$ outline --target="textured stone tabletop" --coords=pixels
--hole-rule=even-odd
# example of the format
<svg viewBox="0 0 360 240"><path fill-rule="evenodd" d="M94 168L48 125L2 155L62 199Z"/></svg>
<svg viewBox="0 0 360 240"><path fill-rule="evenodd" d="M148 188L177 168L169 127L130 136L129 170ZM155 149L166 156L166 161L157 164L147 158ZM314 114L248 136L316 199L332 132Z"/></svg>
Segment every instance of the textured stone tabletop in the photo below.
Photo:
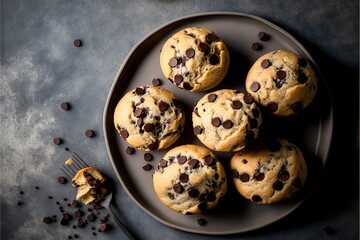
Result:
<svg viewBox="0 0 360 240"><path fill-rule="evenodd" d="M358 136L359 94L359 2L354 0L346 1L335 0L299 1L294 0L284 1L222 0L216 1L130 0L105 1L1 0L0 140L1 178L1 239L125 239L111 218L106 222L113 227L110 231L98 232L98 226L107 216L106 210L92 210L98 218L83 228L72 228L75 218L67 225L60 225L61 209L72 213L74 209L69 206L76 193L70 183L60 184L57 179L62 173L59 168L74 150L95 167L99 168L116 183L115 203L122 220L137 239L359 239L359 175ZM228 11L248 13L264 18L286 30L302 43L314 58L323 74L333 98L334 116L334 129L332 146L323 178L313 195L295 211L280 221L255 231L229 236L210 236L184 232L164 225L151 217L135 204L121 186L111 165L105 145L103 130L103 114L105 103L116 73L130 51L139 41L156 28L176 18L196 13L216 11ZM55 223L44 224L43 217L57 215ZM62 110L61 102L70 102L70 110ZM93 130L94 136L89 138L85 134L85 130ZM64 141L59 145L52 143L57 136ZM81 39L82 45L78 47L74 45L74 39ZM87 207L82 206L83 211L89 214Z"/></svg>

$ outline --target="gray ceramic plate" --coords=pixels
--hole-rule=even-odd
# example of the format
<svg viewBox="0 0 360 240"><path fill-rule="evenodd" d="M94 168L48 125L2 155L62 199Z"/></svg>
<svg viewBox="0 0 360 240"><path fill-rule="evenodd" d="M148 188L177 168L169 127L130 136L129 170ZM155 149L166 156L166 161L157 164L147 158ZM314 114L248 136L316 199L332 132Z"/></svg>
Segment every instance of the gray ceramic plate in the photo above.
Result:
<svg viewBox="0 0 360 240"><path fill-rule="evenodd" d="M277 26L261 18L247 14L224 12L217 12L192 15L174 20L156 29L136 45L128 55L117 74L107 100L104 113L104 132L107 150L114 169L120 182L133 201L148 214L166 225L185 231L206 234L228 234L244 232L260 228L283 218L296 209L314 190L324 169L331 141L333 122L331 102L327 87L313 59L303 46L292 36ZM126 155L125 150L128 145L117 133L113 125L113 114L117 103L126 92L140 85L150 85L153 78L161 78L163 83L162 87L172 91L182 101L187 112L186 127L181 137L173 146L189 143L201 144L192 133L191 114L192 108L196 100L200 99L205 93L191 93L177 88L164 78L159 65L159 58L160 50L164 42L177 31L190 26L208 27L221 37L227 45L230 53L231 62L228 74L223 82L213 90L224 88L231 88L244 91L244 82L247 72L254 61L266 52L278 49L283 49L295 52L314 63L319 79L319 90L315 99L311 106L302 113L293 117L285 118L275 118L265 114L261 132L262 136L273 135L282 136L295 143L302 149L307 160L309 171L309 178L302 194L292 200L272 205L257 205L244 199L235 191L230 177L228 193L216 208L205 214L195 215L182 215L168 208L161 203L154 192L152 182L152 175L159 161L167 151L153 152L154 159L151 163L154 168L149 171L145 171L141 168L147 163L143 158L144 152L139 150L133 155ZM226 153L216 153L221 159L227 171L232 154ZM268 33L271 38L267 41L260 41L256 35L261 31ZM260 51L251 50L252 42L258 42L263 46ZM205 218L208 224L200 227L197 223L198 218Z"/></svg>

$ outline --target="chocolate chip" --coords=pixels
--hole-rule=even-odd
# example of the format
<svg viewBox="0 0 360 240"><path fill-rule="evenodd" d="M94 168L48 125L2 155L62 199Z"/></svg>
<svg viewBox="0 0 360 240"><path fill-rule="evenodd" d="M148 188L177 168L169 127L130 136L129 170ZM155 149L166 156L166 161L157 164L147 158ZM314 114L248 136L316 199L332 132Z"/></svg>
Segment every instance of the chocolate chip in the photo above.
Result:
<svg viewBox="0 0 360 240"><path fill-rule="evenodd" d="M61 104L61 108L64 110L68 110L72 107L71 106L68 102L62 102Z"/></svg>
<svg viewBox="0 0 360 240"><path fill-rule="evenodd" d="M142 170L149 171L152 169L152 165L151 164L147 164L142 167L144 169Z"/></svg>
<svg viewBox="0 0 360 240"><path fill-rule="evenodd" d="M204 160L206 164L206 165L211 166L215 165L216 163L216 159L209 155L205 157Z"/></svg>
<svg viewBox="0 0 360 240"><path fill-rule="evenodd" d="M253 118L249 120L250 129L253 129L258 127L258 123L256 119L254 118Z"/></svg>
<svg viewBox="0 0 360 240"><path fill-rule="evenodd" d="M198 218L200 219L197 219L197 222L199 226L203 226L206 225L206 220L202 218Z"/></svg>
<svg viewBox="0 0 360 240"><path fill-rule="evenodd" d="M170 59L169 64L171 67L176 67L178 64L178 59L175 57L174 57Z"/></svg>
<svg viewBox="0 0 360 240"><path fill-rule="evenodd" d="M243 98L245 103L250 104L253 102L253 99L251 95L247 93L246 93Z"/></svg>
<svg viewBox="0 0 360 240"><path fill-rule="evenodd" d="M300 67L304 67L304 69L307 65L307 61L304 59L299 59L299 65Z"/></svg>
<svg viewBox="0 0 360 240"><path fill-rule="evenodd" d="M300 84L302 84L306 83L307 79L307 77L304 73L300 73L297 80Z"/></svg>
<svg viewBox="0 0 360 240"><path fill-rule="evenodd" d="M252 109L253 116L256 118L258 118L260 114L259 110L257 108L253 108L255 109Z"/></svg>
<svg viewBox="0 0 360 240"><path fill-rule="evenodd" d="M262 31L258 33L258 37L261 41L265 41L269 40L270 36L264 32Z"/></svg>
<svg viewBox="0 0 360 240"><path fill-rule="evenodd" d="M185 163L187 160L188 159L184 156L180 156L178 159L178 163L181 165Z"/></svg>
<svg viewBox="0 0 360 240"><path fill-rule="evenodd" d="M167 167L168 161L164 159L162 159L161 161L160 159L159 165L162 169L163 168Z"/></svg>
<svg viewBox="0 0 360 240"><path fill-rule="evenodd" d="M104 223L100 224L99 228L100 232L105 232L110 230L111 229L110 225L106 224L107 223Z"/></svg>
<svg viewBox="0 0 360 240"><path fill-rule="evenodd" d="M189 91L193 88L189 82L185 82L184 81L183 86L184 89Z"/></svg>
<svg viewBox="0 0 360 240"><path fill-rule="evenodd" d="M162 85L162 81L158 78L153 78L152 82L153 86L161 86Z"/></svg>
<svg viewBox="0 0 360 240"><path fill-rule="evenodd" d="M95 216L92 212L91 214L87 216L87 220L90 222L92 222L96 220L96 214Z"/></svg>
<svg viewBox="0 0 360 240"><path fill-rule="evenodd" d="M194 57L195 53L195 50L191 48L190 48L188 49L187 49L185 53L186 57L190 58Z"/></svg>
<svg viewBox="0 0 360 240"><path fill-rule="evenodd" d="M76 47L80 47L82 45L82 41L79 39L75 39L73 43Z"/></svg>
<svg viewBox="0 0 360 240"><path fill-rule="evenodd" d="M269 102L266 107L270 112L276 112L278 109L278 104L274 102Z"/></svg>
<svg viewBox="0 0 360 240"><path fill-rule="evenodd" d="M294 103L291 107L292 111L295 113L300 112L303 108L303 104L301 102L298 102Z"/></svg>
<svg viewBox="0 0 360 240"><path fill-rule="evenodd" d="M154 142L152 143L147 147L151 150L157 150L159 145L158 146L158 142Z"/></svg>
<svg viewBox="0 0 360 240"><path fill-rule="evenodd" d="M22 191L20 191L19 194L23 195L25 193Z"/></svg>
<svg viewBox="0 0 360 240"><path fill-rule="evenodd" d="M89 129L90 130L86 130L85 133L85 135L89 138L93 137L94 135L95 137L95 132L94 131Z"/></svg>
<svg viewBox="0 0 360 240"><path fill-rule="evenodd" d="M58 137L53 139L53 142L55 145L59 145L63 142L61 138Z"/></svg>
<svg viewBox="0 0 360 240"><path fill-rule="evenodd" d="M265 69L269 67L271 64L271 63L268 59L264 59L261 63L261 67Z"/></svg>
<svg viewBox="0 0 360 240"><path fill-rule="evenodd" d="M239 178L239 174L237 170L235 169L231 169L231 173L234 179L235 178Z"/></svg>
<svg viewBox="0 0 360 240"><path fill-rule="evenodd" d="M144 130L147 132L153 132L155 128L153 124L149 123L148 123L144 125Z"/></svg>
<svg viewBox="0 0 360 240"><path fill-rule="evenodd" d="M253 92L257 92L260 88L260 84L257 82L253 82L250 87L250 88Z"/></svg>
<svg viewBox="0 0 360 240"><path fill-rule="evenodd" d="M43 222L47 224L51 224L53 221L54 220L50 217L44 217L43 220Z"/></svg>
<svg viewBox="0 0 360 240"><path fill-rule="evenodd" d="M128 131L125 129L124 129L120 131L120 135L124 138L127 138L129 135Z"/></svg>
<svg viewBox="0 0 360 240"><path fill-rule="evenodd" d="M214 127L219 127L221 125L221 121L220 118L216 117L214 118L213 118L211 122Z"/></svg>
<svg viewBox="0 0 360 240"><path fill-rule="evenodd" d="M142 88L138 87L135 89L135 93L140 96L144 94L145 92L146 91Z"/></svg>
<svg viewBox="0 0 360 240"><path fill-rule="evenodd" d="M281 145L277 140L273 139L268 142L268 147L271 152L275 152L280 150L281 149Z"/></svg>
<svg viewBox="0 0 360 240"><path fill-rule="evenodd" d="M170 105L165 102L161 101L160 101L158 105L161 112L163 112L167 110L168 110L169 106Z"/></svg>
<svg viewBox="0 0 360 240"><path fill-rule="evenodd" d="M78 218L83 216L84 214L84 212L80 210L78 210L74 212L75 217Z"/></svg>
<svg viewBox="0 0 360 240"><path fill-rule="evenodd" d="M60 222L61 225L68 225L68 220L67 220L63 218L62 218Z"/></svg>
<svg viewBox="0 0 360 240"><path fill-rule="evenodd" d="M151 161L153 159L153 155L150 153L145 153L144 156L144 160L147 161Z"/></svg>
<svg viewBox="0 0 360 240"><path fill-rule="evenodd" d="M215 42L217 40L217 36L215 34L209 33L206 37L207 42L210 43Z"/></svg>
<svg viewBox="0 0 360 240"><path fill-rule="evenodd" d="M261 202L262 200L262 198L258 195L253 195L252 197L252 201L257 202Z"/></svg>
<svg viewBox="0 0 360 240"><path fill-rule="evenodd" d="M35 189L38 190L39 190L39 186L35 186Z"/></svg>
<svg viewBox="0 0 360 240"><path fill-rule="evenodd" d="M233 101L231 105L233 109L241 109L242 108L242 104L241 101L236 100L234 101Z"/></svg>
<svg viewBox="0 0 360 240"><path fill-rule="evenodd" d="M189 188L187 191L189 196L195 198L199 196L199 194L198 190L193 187Z"/></svg>
<svg viewBox="0 0 360 240"><path fill-rule="evenodd" d="M182 75L178 74L177 73L174 77L174 82L178 84L180 84L183 80L183 79Z"/></svg>
<svg viewBox="0 0 360 240"><path fill-rule="evenodd" d="M265 176L264 173L258 172L257 171L254 175L254 179L258 181L262 181L263 180Z"/></svg>
<svg viewBox="0 0 360 240"><path fill-rule="evenodd" d="M217 95L215 94L210 94L210 96L209 94L207 98L209 102L213 102L217 99Z"/></svg>
<svg viewBox="0 0 360 240"><path fill-rule="evenodd" d="M188 165L189 163L190 169L197 169L199 167L200 163L197 159L190 159Z"/></svg>
<svg viewBox="0 0 360 240"><path fill-rule="evenodd" d="M181 193L185 190L184 189L180 183L178 183L173 186L173 190L177 193Z"/></svg>
<svg viewBox="0 0 360 240"><path fill-rule="evenodd" d="M253 49L251 50L258 51L256 50L261 50L262 48L260 44L256 42L253 43L251 48Z"/></svg>
<svg viewBox="0 0 360 240"><path fill-rule="evenodd" d="M214 192L210 192L207 196L206 194L205 200L208 202L214 202L216 200L216 196Z"/></svg>
<svg viewBox="0 0 360 240"><path fill-rule="evenodd" d="M189 181L189 177L186 173L182 173L182 175L181 173L179 177L180 181L180 182L185 183L187 183Z"/></svg>
<svg viewBox="0 0 360 240"><path fill-rule="evenodd" d="M276 74L277 78L280 79L285 79L287 74L286 73L285 71L281 70L279 70Z"/></svg>
<svg viewBox="0 0 360 240"><path fill-rule="evenodd" d="M18 201L17 204L19 206L21 206L23 203L24 202Z"/></svg>
<svg viewBox="0 0 360 240"><path fill-rule="evenodd" d="M243 182L248 182L250 178L250 177L247 173L243 173L239 175L240 180Z"/></svg>
<svg viewBox="0 0 360 240"><path fill-rule="evenodd" d="M198 207L201 212L205 212L207 209L208 208L207 203L206 201L203 201L199 203L198 206ZM198 198L205 200L205 194L203 194Z"/></svg>
<svg viewBox="0 0 360 240"><path fill-rule="evenodd" d="M254 132L250 130L245 134L245 138L247 141L251 141L254 140L255 136Z"/></svg>
<svg viewBox="0 0 360 240"><path fill-rule="evenodd" d="M200 50L201 51L206 53L209 49L209 47L207 43L201 42L200 42L198 46Z"/></svg>
<svg viewBox="0 0 360 240"><path fill-rule="evenodd" d="M196 126L195 125L194 130L195 135L197 135L202 134L203 130L200 126Z"/></svg>
<svg viewBox="0 0 360 240"><path fill-rule="evenodd" d="M128 146L126 149L126 153L129 155L130 155L134 154L135 150L133 147Z"/></svg>
<svg viewBox="0 0 360 240"><path fill-rule="evenodd" d="M220 60L218 56L214 54L211 54L208 59L210 64L213 65L217 65L220 61Z"/></svg>
<svg viewBox="0 0 360 240"><path fill-rule="evenodd" d="M279 171L278 178L283 181L287 181L290 177L290 175L288 171L286 170L284 170L280 172Z"/></svg>
<svg viewBox="0 0 360 240"><path fill-rule="evenodd" d="M243 164L247 164L248 161L245 159L242 160Z"/></svg>
<svg viewBox="0 0 360 240"><path fill-rule="evenodd" d="M81 207L81 205L78 201L74 200L73 200L71 204L74 208L76 208Z"/></svg>
<svg viewBox="0 0 360 240"><path fill-rule="evenodd" d="M233 122L231 120L228 120L224 121L222 125L225 129L229 129L233 127Z"/></svg>
<svg viewBox="0 0 360 240"><path fill-rule="evenodd" d="M280 181L276 181L273 185L274 190L282 190L283 188L283 183Z"/></svg>
<svg viewBox="0 0 360 240"><path fill-rule="evenodd" d="M61 177L58 177L58 181L60 184L64 184L67 183L67 179L63 176L59 176Z"/></svg>

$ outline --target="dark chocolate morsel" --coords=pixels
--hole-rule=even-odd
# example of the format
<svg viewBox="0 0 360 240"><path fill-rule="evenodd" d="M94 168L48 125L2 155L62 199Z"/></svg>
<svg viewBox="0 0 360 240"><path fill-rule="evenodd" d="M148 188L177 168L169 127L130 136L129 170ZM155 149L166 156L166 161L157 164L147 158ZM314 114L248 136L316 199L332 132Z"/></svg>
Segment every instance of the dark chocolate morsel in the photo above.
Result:
<svg viewBox="0 0 360 240"><path fill-rule="evenodd" d="M200 126L196 126L195 125L194 130L195 135L202 134L203 130Z"/></svg>
<svg viewBox="0 0 360 240"><path fill-rule="evenodd" d="M215 94L210 94L210 96L209 94L207 98L209 102L213 102L217 99L217 95Z"/></svg>
<svg viewBox="0 0 360 240"><path fill-rule="evenodd" d="M210 43L215 42L217 40L217 36L215 34L209 33L206 37L207 42Z"/></svg>
<svg viewBox="0 0 360 240"><path fill-rule="evenodd" d="M235 178L239 178L239 174L237 170L235 169L231 169L231 173L234 179Z"/></svg>
<svg viewBox="0 0 360 240"><path fill-rule="evenodd" d="M178 74L177 73L174 77L174 82L178 84L180 84L183 80L183 79L182 75Z"/></svg>
<svg viewBox="0 0 360 240"><path fill-rule="evenodd" d="M207 43L200 42L199 45L200 52L201 51L206 53L209 49L209 47Z"/></svg>
<svg viewBox="0 0 360 240"><path fill-rule="evenodd" d="M163 112L167 110L168 110L169 106L170 105L165 102L161 101L160 101L158 105L161 112Z"/></svg>
<svg viewBox="0 0 360 240"><path fill-rule="evenodd" d="M301 102L298 102L294 103L291 107L292 111L295 113L300 112L303 108L303 104Z"/></svg>
<svg viewBox="0 0 360 240"><path fill-rule="evenodd" d="M53 222L53 219L50 217L44 217L43 220L44 223L49 224Z"/></svg>
<svg viewBox="0 0 360 240"><path fill-rule="evenodd" d="M206 225L206 220L202 218L198 218L200 219L197 219L197 222L199 226L203 226Z"/></svg>
<svg viewBox="0 0 360 240"><path fill-rule="evenodd" d="M250 130L245 134L245 138L247 141L251 141L254 140L255 136L254 132Z"/></svg>
<svg viewBox="0 0 360 240"><path fill-rule="evenodd" d="M82 45L82 41L79 39L75 39L73 42L73 43L76 47L80 47Z"/></svg>
<svg viewBox="0 0 360 240"><path fill-rule="evenodd" d="M55 138L54 137L53 142L55 145L59 145L63 142L62 139L57 137L58 138Z"/></svg>
<svg viewBox="0 0 360 240"><path fill-rule="evenodd" d="M256 50L261 50L262 48L260 44L256 42L255 41L252 45L251 49L252 47L252 50L258 51Z"/></svg>
<svg viewBox="0 0 360 240"><path fill-rule="evenodd" d="M135 93L140 96L144 94L145 92L146 91L142 88L138 87L135 89Z"/></svg>
<svg viewBox="0 0 360 240"><path fill-rule="evenodd" d="M228 120L224 121L222 125L225 129L229 129L233 127L233 122L231 120Z"/></svg>
<svg viewBox="0 0 360 240"><path fill-rule="evenodd" d="M216 117L214 118L213 118L211 122L214 127L219 127L221 125L221 121L220 118Z"/></svg>
<svg viewBox="0 0 360 240"><path fill-rule="evenodd" d="M187 49L185 53L186 57L190 58L194 57L195 53L195 50L191 48L190 48L188 49Z"/></svg>
<svg viewBox="0 0 360 240"><path fill-rule="evenodd" d="M250 88L253 92L257 92L260 88L260 84L257 82L253 82L250 87Z"/></svg>
<svg viewBox="0 0 360 240"><path fill-rule="evenodd" d="M152 143L147 147L151 150L157 150L158 148L158 142L154 142Z"/></svg>
<svg viewBox="0 0 360 240"><path fill-rule="evenodd" d="M197 159L190 159L188 163L190 167L190 169L197 169L199 167L200 163Z"/></svg>
<svg viewBox="0 0 360 240"><path fill-rule="evenodd" d="M252 109L253 116L256 118L258 118L260 114L259 110L257 108L253 108L255 109Z"/></svg>
<svg viewBox="0 0 360 240"><path fill-rule="evenodd" d="M265 176L264 173L258 172L257 171L254 175L254 179L258 181L262 181L263 180Z"/></svg>
<svg viewBox="0 0 360 240"><path fill-rule="evenodd" d="M283 188L283 183L280 181L276 181L273 185L274 190L282 190Z"/></svg>
<svg viewBox="0 0 360 240"><path fill-rule="evenodd" d="M159 165L162 169L163 168L167 167L168 161L164 159L161 159L159 163Z"/></svg>
<svg viewBox="0 0 360 240"><path fill-rule="evenodd" d="M214 192L210 192L207 196L206 194L205 200L208 202L214 202L216 200L216 196Z"/></svg>
<svg viewBox="0 0 360 240"><path fill-rule="evenodd" d="M271 64L271 63L268 59L264 59L261 63L261 67L265 69L269 67Z"/></svg>
<svg viewBox="0 0 360 240"><path fill-rule="evenodd" d="M280 79L285 79L287 74L286 73L285 71L281 70L279 70L276 74L277 78Z"/></svg>
<svg viewBox="0 0 360 240"><path fill-rule="evenodd" d="M128 146L125 151L127 151L125 152L129 155L132 155L135 151L136 150L132 147Z"/></svg>
<svg viewBox="0 0 360 240"><path fill-rule="evenodd" d="M188 159L184 156L180 156L178 159L178 163L181 165L185 163L187 160Z"/></svg>
<svg viewBox="0 0 360 240"><path fill-rule="evenodd" d="M241 101L237 100L236 100L234 101L233 101L231 105L233 109L241 109L242 108L242 104Z"/></svg>
<svg viewBox="0 0 360 240"><path fill-rule="evenodd" d="M158 78L153 78L152 83L154 86L161 86L162 84L161 80Z"/></svg>
<svg viewBox="0 0 360 240"><path fill-rule="evenodd" d="M67 102L62 102L61 104L61 108L64 110L69 110L71 107L69 103Z"/></svg>
<svg viewBox="0 0 360 240"><path fill-rule="evenodd" d="M304 73L300 73L298 76L298 77L297 81L301 84L302 84L306 83L307 79L307 77Z"/></svg>
<svg viewBox="0 0 360 240"><path fill-rule="evenodd" d="M216 159L209 155L205 157L204 160L206 164L206 165L211 166L215 165L216 163Z"/></svg>
<svg viewBox="0 0 360 240"><path fill-rule="evenodd" d="M266 107L270 112L276 112L278 109L278 104L274 102L269 102Z"/></svg>
<svg viewBox="0 0 360 240"><path fill-rule="evenodd" d="M239 175L240 180L243 182L248 182L250 178L250 177L247 173L243 173Z"/></svg>
<svg viewBox="0 0 360 240"><path fill-rule="evenodd" d="M290 177L290 175L288 171L286 170L282 170L284 171L279 172L278 177L281 181L287 181Z"/></svg>
<svg viewBox="0 0 360 240"><path fill-rule="evenodd" d="M184 89L189 91L193 88L189 82L185 82L184 81L183 86Z"/></svg>
<svg viewBox="0 0 360 240"><path fill-rule="evenodd" d="M210 64L213 65L217 65L220 61L220 60L218 56L214 54L211 54L208 59Z"/></svg>
<svg viewBox="0 0 360 240"><path fill-rule="evenodd" d="M179 176L180 182L184 183L187 183L189 181L189 177L186 173L183 173Z"/></svg>
<svg viewBox="0 0 360 240"><path fill-rule="evenodd" d="M125 129L124 129L120 131L120 135L124 138L127 138L129 135L128 131Z"/></svg>
<svg viewBox="0 0 360 240"><path fill-rule="evenodd" d="M174 57L170 59L169 64L171 67L176 67L178 64L178 59L175 57Z"/></svg>
<svg viewBox="0 0 360 240"><path fill-rule="evenodd" d="M93 130L92 130L89 129L85 131L85 135L89 138L93 137L94 135L95 137L95 134Z"/></svg>
<svg viewBox="0 0 360 240"><path fill-rule="evenodd" d="M193 187L189 188L187 191L189 196L195 198L199 196L199 194L198 190Z"/></svg>
<svg viewBox="0 0 360 240"><path fill-rule="evenodd" d="M245 103L250 104L253 102L253 99L251 95L247 93L246 93L243 98L245 102Z"/></svg>
<svg viewBox="0 0 360 240"><path fill-rule="evenodd" d="M152 169L152 165L148 163L149 164L147 164L142 167L144 169L142 170L148 171Z"/></svg>
<svg viewBox="0 0 360 240"><path fill-rule="evenodd" d="M252 197L252 201L257 202L261 202L262 200L262 198L258 195L253 195Z"/></svg>
<svg viewBox="0 0 360 240"><path fill-rule="evenodd" d="M178 183L174 185L173 186L173 190L177 193L182 193L184 190L183 186L179 183Z"/></svg>
<svg viewBox="0 0 360 240"><path fill-rule="evenodd" d="M154 130L155 128L153 124L149 123L148 123L146 124L145 124L143 128L144 128L144 131L149 132L155 131Z"/></svg>
<svg viewBox="0 0 360 240"><path fill-rule="evenodd" d="M63 176L59 176L61 177L58 177L58 181L60 184L64 184L67 183L67 179Z"/></svg>
<svg viewBox="0 0 360 240"><path fill-rule="evenodd" d="M266 33L262 31L258 33L258 37L261 41L265 41L269 40L270 36Z"/></svg>
<svg viewBox="0 0 360 240"><path fill-rule="evenodd" d="M256 119L255 118L251 118L249 122L250 125L250 129L253 129L258 127L258 123Z"/></svg>
<svg viewBox="0 0 360 240"><path fill-rule="evenodd" d="M144 160L147 161L151 161L153 159L153 155L150 153L145 153L144 156Z"/></svg>

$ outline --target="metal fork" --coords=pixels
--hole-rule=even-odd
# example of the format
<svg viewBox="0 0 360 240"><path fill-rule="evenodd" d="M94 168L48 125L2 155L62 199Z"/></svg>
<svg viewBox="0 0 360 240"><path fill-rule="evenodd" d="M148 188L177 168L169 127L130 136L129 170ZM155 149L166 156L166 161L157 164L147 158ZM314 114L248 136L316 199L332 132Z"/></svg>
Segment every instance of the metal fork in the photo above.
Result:
<svg viewBox="0 0 360 240"><path fill-rule="evenodd" d="M101 202L101 205L105 207L111 216L119 227L123 233L129 240L133 240L135 239L133 236L124 225L116 214L113 208L114 207L112 202L113 198L113 192L110 186L109 187L109 192ZM89 166L78 154L74 152L70 159L71 159L71 162L67 163L62 166L61 170L69 179L73 179L77 172L84 168L89 167Z"/></svg>

